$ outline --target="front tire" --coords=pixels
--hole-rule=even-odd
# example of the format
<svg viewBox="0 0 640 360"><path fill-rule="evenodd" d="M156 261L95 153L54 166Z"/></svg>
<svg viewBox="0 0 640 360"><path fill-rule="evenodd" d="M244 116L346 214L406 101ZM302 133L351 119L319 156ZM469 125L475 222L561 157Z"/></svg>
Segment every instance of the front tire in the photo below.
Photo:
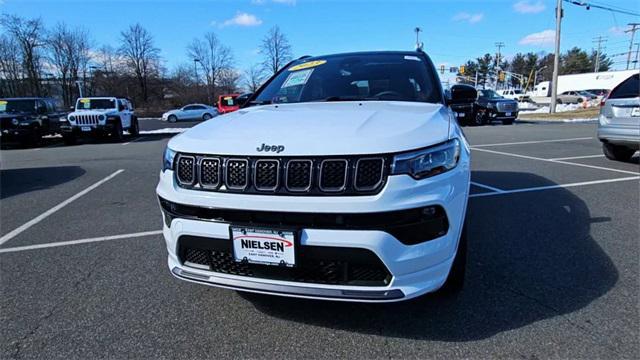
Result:
<svg viewBox="0 0 640 360"><path fill-rule="evenodd" d="M167 122L173 123L177 122L177 117L174 115L170 115L167 120L169 121Z"/></svg>
<svg viewBox="0 0 640 360"><path fill-rule="evenodd" d="M466 273L467 252L468 244L466 225L464 225L462 230L458 247L451 269L443 286L437 291L439 294L450 295L454 295L461 291L464 286L464 281Z"/></svg>
<svg viewBox="0 0 640 360"><path fill-rule="evenodd" d="M475 114L474 118L472 120L472 125L476 126L480 126L484 124L485 122L484 115L482 112L478 111Z"/></svg>
<svg viewBox="0 0 640 360"><path fill-rule="evenodd" d="M629 161L635 152L635 150L628 148L624 146L616 145L608 143L603 143L603 152L606 157L611 160L624 161L626 162Z"/></svg>
<svg viewBox="0 0 640 360"><path fill-rule="evenodd" d="M131 125L129 131L130 136L134 137L139 135L139 123L137 117L132 117L131 121Z"/></svg>
<svg viewBox="0 0 640 360"><path fill-rule="evenodd" d="M114 123L114 127L111 134L112 140L114 142L122 142L124 138L122 125L120 121L117 121Z"/></svg>
<svg viewBox="0 0 640 360"><path fill-rule="evenodd" d="M212 115L208 113L204 113L202 118L204 122L205 121L210 120L212 117Z"/></svg>

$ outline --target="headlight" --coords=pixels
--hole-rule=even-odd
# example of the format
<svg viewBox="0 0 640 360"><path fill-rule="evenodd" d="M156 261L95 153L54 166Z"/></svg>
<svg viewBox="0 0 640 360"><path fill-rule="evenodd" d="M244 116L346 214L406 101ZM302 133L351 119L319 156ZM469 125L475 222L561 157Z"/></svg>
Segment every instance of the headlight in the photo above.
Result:
<svg viewBox="0 0 640 360"><path fill-rule="evenodd" d="M162 171L168 170L172 169L174 160L176 153L176 152L172 150L168 147L166 147L164 153L163 158L163 162Z"/></svg>
<svg viewBox="0 0 640 360"><path fill-rule="evenodd" d="M17 125L19 124L19 120L15 118L13 118L11 122L12 122L13 125Z"/></svg>
<svg viewBox="0 0 640 360"><path fill-rule="evenodd" d="M99 115L98 119L100 120L98 121L104 121L106 119L105 115Z"/></svg>
<svg viewBox="0 0 640 360"><path fill-rule="evenodd" d="M61 122L67 122L67 118L63 116L64 117L60 117L59 120Z"/></svg>
<svg viewBox="0 0 640 360"><path fill-rule="evenodd" d="M488 104L487 102L487 107L490 108L494 108L496 107L495 103L493 103L489 102Z"/></svg>
<svg viewBox="0 0 640 360"><path fill-rule="evenodd" d="M415 179L421 179L443 173L452 169L457 165L460 157L460 142L457 138L431 148L398 155L394 157L391 173L392 175L407 174L411 176Z"/></svg>
<svg viewBox="0 0 640 360"><path fill-rule="evenodd" d="M75 116L71 115L69 116L68 117L69 121L75 121Z"/></svg>

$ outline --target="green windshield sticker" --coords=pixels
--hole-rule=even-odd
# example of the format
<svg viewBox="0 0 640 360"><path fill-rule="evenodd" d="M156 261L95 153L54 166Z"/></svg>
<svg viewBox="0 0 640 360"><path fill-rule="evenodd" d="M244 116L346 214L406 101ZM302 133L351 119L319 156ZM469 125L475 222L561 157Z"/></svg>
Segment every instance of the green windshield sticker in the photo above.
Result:
<svg viewBox="0 0 640 360"><path fill-rule="evenodd" d="M290 73L285 81L282 86L282 88L297 86L306 84L310 76L314 69L308 69L306 70L298 71Z"/></svg>

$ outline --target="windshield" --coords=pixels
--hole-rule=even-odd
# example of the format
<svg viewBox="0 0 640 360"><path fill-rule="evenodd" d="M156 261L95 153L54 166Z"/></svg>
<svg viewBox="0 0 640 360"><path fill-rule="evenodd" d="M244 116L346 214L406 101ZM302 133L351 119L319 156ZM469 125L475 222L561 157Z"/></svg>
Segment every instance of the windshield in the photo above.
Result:
<svg viewBox="0 0 640 360"><path fill-rule="evenodd" d="M317 101L365 100L388 100L437 103L442 102L442 96L437 85L437 78L431 68L421 57L411 55L378 53L380 54L358 54L336 55L296 63L280 73L257 95L254 102L263 104L272 103L293 103Z"/></svg>
<svg viewBox="0 0 640 360"><path fill-rule="evenodd" d="M35 100L0 100L0 113L35 113Z"/></svg>
<svg viewBox="0 0 640 360"><path fill-rule="evenodd" d="M504 98L495 92L496 91L491 90L479 90L480 97L491 99L499 99Z"/></svg>
<svg viewBox="0 0 640 360"><path fill-rule="evenodd" d="M116 109L116 99L93 99L83 98L79 99L76 105L76 109L79 110L102 109Z"/></svg>

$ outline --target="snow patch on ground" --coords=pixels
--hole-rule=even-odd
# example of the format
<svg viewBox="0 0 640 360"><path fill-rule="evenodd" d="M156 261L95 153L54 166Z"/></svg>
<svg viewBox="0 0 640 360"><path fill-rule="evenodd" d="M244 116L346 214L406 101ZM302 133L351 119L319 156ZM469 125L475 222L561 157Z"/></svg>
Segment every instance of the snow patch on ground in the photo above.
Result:
<svg viewBox="0 0 640 360"><path fill-rule="evenodd" d="M150 130L142 131L138 132L142 135L167 134L176 134L181 133L189 129L187 128L164 128L162 129Z"/></svg>
<svg viewBox="0 0 640 360"><path fill-rule="evenodd" d="M581 104L557 104L556 107L556 112L562 112L578 110L583 108ZM521 109L521 113L531 114L542 113L549 113L550 106L544 106L533 110L525 109Z"/></svg>

